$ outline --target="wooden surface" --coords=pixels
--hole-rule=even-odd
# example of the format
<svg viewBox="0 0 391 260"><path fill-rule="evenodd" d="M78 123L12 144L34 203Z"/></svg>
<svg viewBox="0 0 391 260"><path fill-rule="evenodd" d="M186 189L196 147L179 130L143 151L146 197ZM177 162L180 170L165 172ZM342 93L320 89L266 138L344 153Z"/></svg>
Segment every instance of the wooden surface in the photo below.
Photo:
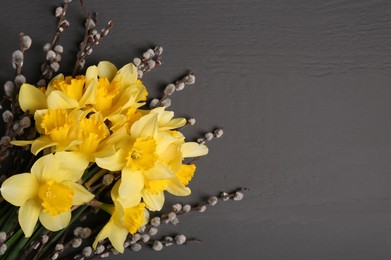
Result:
<svg viewBox="0 0 391 260"><path fill-rule="evenodd" d="M243 186L251 189L243 202L220 204L204 213L185 216L175 230L204 241L201 245L168 248L158 253L148 249L136 253L130 252L111 259L207 259L211 260L224 259L310 259L391 259L391 63L391 2L386 0L299 0L295 1L279 0L162 1L120 0L114 1L86 1L88 8L99 12L101 24L110 19L116 23L108 38L104 40L87 62L92 65L101 60L109 60L120 66L140 55L144 49L157 45L164 45L163 67L147 75L144 80L152 95L157 95L162 87L191 68L197 75L197 84L174 96L172 108L178 116L191 115L197 118L197 126L186 131L190 138L218 126L224 127L225 137L210 144L210 155L200 161L196 176L190 186L193 192L191 196L179 201L194 202L210 194ZM2 36L0 58L0 79L3 83L11 75L10 56L18 43L18 34L21 30L33 38L33 49L26 55L27 77L35 83L43 57L40 48L51 37L55 21L51 14L59 1L19 1L3 0L1 4L0 31ZM62 72L70 73L77 44L83 32L80 26L82 11L75 0L69 11L71 27L61 40L67 48ZM168 204L178 199L170 197Z"/></svg>

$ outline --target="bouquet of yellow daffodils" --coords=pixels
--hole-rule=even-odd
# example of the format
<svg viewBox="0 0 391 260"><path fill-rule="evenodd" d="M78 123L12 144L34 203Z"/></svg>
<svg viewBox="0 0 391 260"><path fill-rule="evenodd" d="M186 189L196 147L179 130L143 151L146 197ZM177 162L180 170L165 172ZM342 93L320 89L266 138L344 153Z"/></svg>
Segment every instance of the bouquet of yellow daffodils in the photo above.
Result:
<svg viewBox="0 0 391 260"><path fill-rule="evenodd" d="M102 61L87 68L84 73L80 72L84 66L86 57L112 27L112 21L99 32L95 28L96 22L90 15L86 19L86 33L78 55L73 76L57 74L63 48L59 43L60 36L69 25L64 17L71 1L67 1L55 10L58 23L54 40L44 47L46 60L42 67L42 79L36 84L29 84L21 73L25 51L31 46L31 38L21 33L21 48L13 53L13 64L17 73L15 80L4 85L5 98L11 108L3 112L3 119L6 124L6 132L1 141L0 162L9 161L13 157L14 161L26 167L1 178L0 225L0 258L9 259L54 259L71 255L77 260L98 256L102 258L112 253L123 252L126 246L137 252L143 243L158 251L170 244L185 244L199 240L189 240L183 235L153 240L160 222L177 224L179 215L192 211L203 212L207 205L215 205L218 200L241 199L243 189L210 197L207 202L195 206L175 204L172 212L150 217L150 212L161 212L165 199L165 192L178 196L188 196L191 190L187 187L196 169L194 161L209 152L204 142L222 135L221 129L210 132L196 142L188 142L179 130L184 126L194 124L194 119L174 118L174 112L166 110L170 103L169 96L195 81L194 75L190 72L185 77L165 87L163 99L153 99L147 107L148 92L141 80L143 74L160 65L161 47L145 51L142 59L138 58L119 69L110 61ZM109 214L109 219L102 217L100 224L92 228L87 225L86 219L91 219L100 209ZM32 155L26 160L26 150Z"/></svg>

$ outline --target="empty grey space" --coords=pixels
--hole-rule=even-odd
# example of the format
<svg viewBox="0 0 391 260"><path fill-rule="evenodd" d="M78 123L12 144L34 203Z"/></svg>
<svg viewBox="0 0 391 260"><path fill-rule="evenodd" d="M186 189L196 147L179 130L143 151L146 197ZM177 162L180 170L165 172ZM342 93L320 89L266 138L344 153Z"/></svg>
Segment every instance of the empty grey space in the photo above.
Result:
<svg viewBox="0 0 391 260"><path fill-rule="evenodd" d="M243 201L221 203L203 213L196 213L181 217L179 226L167 228L172 234L183 233L189 237L202 239L202 244L166 248L158 253L146 248L136 253L127 250L125 255L111 256L111 259L184 259L188 260L249 259L346 260L391 259L391 47L391 2L387 0L296 0L238 0L190 1L182 0L122 1L85 0L86 8L99 12L100 27L112 18L115 26L87 60L89 66L103 60L110 60L119 67L129 62L148 48L157 45L164 46L163 66L145 75L144 81L152 97L159 96L164 86L185 73L187 69L192 69L198 78L196 84L174 95L172 108L178 116L195 116L197 125L184 131L191 140L217 126L224 127L224 137L209 144L210 154L199 161L195 177L191 183L192 195L186 198L167 197L167 207L176 202L193 203L224 190L230 191L241 186L250 188ZM10 54L18 47L18 34L22 31L33 38L33 47L25 54L26 77L31 84L37 81L44 55L40 48L51 39L56 21L52 14L59 1L21 1L3 0L1 4L0 29L1 39L0 66L0 79L2 83L13 77ZM78 1L74 0L69 11L70 27L60 42L66 47L61 72L71 73L77 46L83 36L82 19L83 13Z"/></svg>

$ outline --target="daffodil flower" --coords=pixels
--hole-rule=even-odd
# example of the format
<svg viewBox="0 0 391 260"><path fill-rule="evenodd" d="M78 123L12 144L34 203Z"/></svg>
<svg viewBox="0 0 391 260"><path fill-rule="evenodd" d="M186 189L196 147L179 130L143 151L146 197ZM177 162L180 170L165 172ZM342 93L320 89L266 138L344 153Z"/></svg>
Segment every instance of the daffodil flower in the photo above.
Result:
<svg viewBox="0 0 391 260"><path fill-rule="evenodd" d="M94 110L102 112L105 118L111 115L114 115L123 111L131 107L137 108L145 104L143 101L145 101L148 94L145 87L140 80L136 79L138 75L136 67L131 63L125 65L119 70L111 63L107 61L102 61L96 66L91 66L87 69L86 76L86 83L88 87L92 86L95 91L95 100L92 105Z"/></svg>
<svg viewBox="0 0 391 260"><path fill-rule="evenodd" d="M126 131L122 131L121 143L117 152L111 156L103 158L97 158L96 161L100 167L113 171L122 171L121 177L122 179L119 189L119 198L122 204L129 207L137 205L142 199L150 210L160 210L164 203L164 191L172 178L176 178L175 171L169 167L169 163L173 161L179 162L179 169L181 158L201 156L207 154L208 150L206 146L191 142L185 143L178 145L173 143L178 142L178 138L166 131L158 132L158 113L151 113L141 118L133 124L129 136Z"/></svg>
<svg viewBox="0 0 391 260"><path fill-rule="evenodd" d="M38 110L43 109L70 109L83 108L95 102L96 90L91 86L85 84L85 76L80 75L74 78L69 76L64 78L63 74L59 74L50 81L46 90L43 91L32 85L26 83L22 85L19 94L19 103L23 111L33 114Z"/></svg>
<svg viewBox="0 0 391 260"><path fill-rule="evenodd" d="M85 112L78 110L69 111L62 109L45 109L41 110L37 110L34 116L36 129L42 135L35 140L27 141L17 140L12 142L12 144L22 146L31 144L31 152L36 155L42 150L46 148L52 148L52 151L64 151L75 145L82 143L78 135L78 129L80 120Z"/></svg>
<svg viewBox="0 0 391 260"><path fill-rule="evenodd" d="M98 243L98 242L106 238L108 238L115 249L122 253L124 252L124 247L123 245L126 238L129 233L132 234L136 233L139 228L147 223L149 216L149 212L145 208L145 203L140 203L132 207L124 207L121 203L118 198L118 191L121 181L118 181L112 189L111 194L112 199L114 203L114 207L111 211L112 216L108 222L103 228L97 236L93 245L95 249Z"/></svg>
<svg viewBox="0 0 391 260"><path fill-rule="evenodd" d="M55 154L50 154L42 157L35 162L31 169L31 173L25 173L14 175L4 181L1 187L1 194L3 198L13 205L20 207L18 215L18 219L21 227L26 237L31 236L38 219L45 228L52 231L57 231L64 228L69 224L71 217L71 209L72 205L80 205L90 201L95 196L90 193L81 185L76 183L81 177L89 162L75 153L59 152Z"/></svg>

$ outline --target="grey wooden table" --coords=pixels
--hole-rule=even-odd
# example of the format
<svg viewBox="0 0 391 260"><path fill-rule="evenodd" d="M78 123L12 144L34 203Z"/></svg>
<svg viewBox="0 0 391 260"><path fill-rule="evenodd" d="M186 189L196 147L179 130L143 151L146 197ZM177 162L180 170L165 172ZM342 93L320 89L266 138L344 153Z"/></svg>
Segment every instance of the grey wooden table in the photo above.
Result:
<svg viewBox="0 0 391 260"><path fill-rule="evenodd" d="M217 126L224 126L224 138L210 144L210 155L199 162L196 176L190 186L194 193L180 202L195 202L209 194L244 186L251 189L244 201L219 205L202 214L193 214L183 218L175 231L204 240L200 245L167 248L159 253L146 249L137 253L129 252L111 259L277 259L355 259L391 259L391 23L391 2L386 0L299 0L295 1L281 0L158 1L122 0L112 1L86 1L88 8L99 12L101 23L111 19L116 23L109 36L94 52L86 63L93 64L101 60L110 60L120 66L140 55L144 49L159 44L165 47L162 67L147 75L144 80L153 96L164 86L191 68L197 75L197 83L174 97L172 106L178 116L191 115L197 118L197 126L186 131L190 138ZM55 25L51 13L60 1L21 1L3 0L1 4L0 29L1 36L0 79L4 83L12 72L9 57L18 44L18 33L22 31L31 36L34 42L32 49L26 56L27 77L36 81L43 55L39 50L52 34ZM65 33L62 41L71 55L64 56L64 73L69 73L78 42L83 32L77 24L81 22L82 11L75 0L69 13L72 29ZM175 202L176 198L169 197L168 205Z"/></svg>

